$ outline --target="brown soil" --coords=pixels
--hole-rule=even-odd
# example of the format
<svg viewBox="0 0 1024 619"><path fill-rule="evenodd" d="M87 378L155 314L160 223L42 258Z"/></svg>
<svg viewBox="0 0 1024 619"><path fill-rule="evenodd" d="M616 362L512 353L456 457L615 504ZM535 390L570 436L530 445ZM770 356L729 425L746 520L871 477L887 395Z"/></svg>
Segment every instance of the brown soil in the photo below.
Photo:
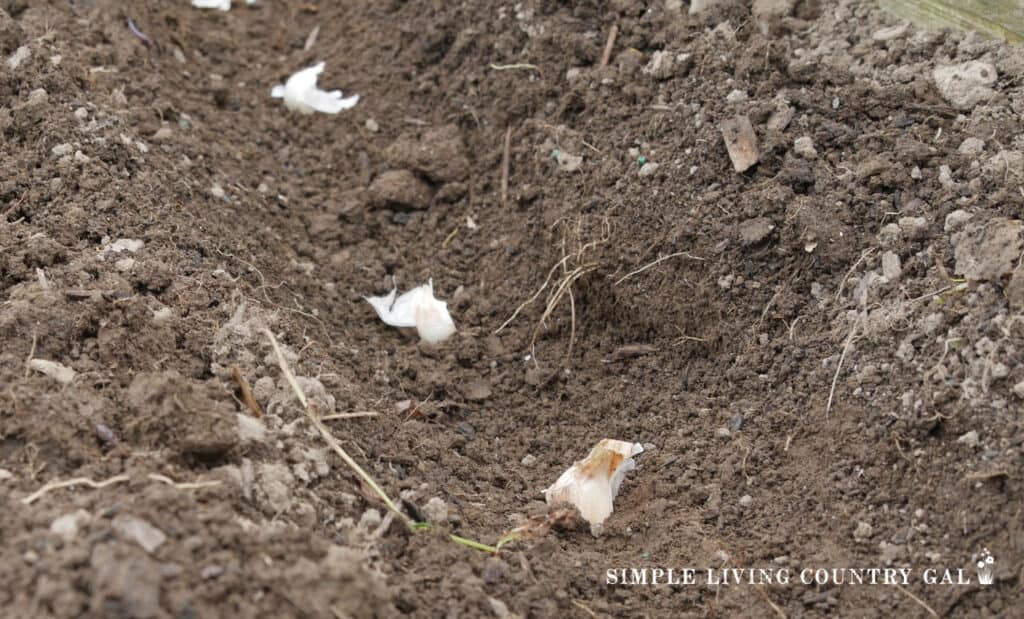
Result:
<svg viewBox="0 0 1024 619"><path fill-rule="evenodd" d="M848 616L926 615L961 616L1024 616L1022 499L1024 292L1019 223L1024 193L1024 57L1020 50L957 33L878 32L893 23L865 2L788 3L781 16L756 20L742 1L691 16L680 2L265 2L225 13L192 9L187 2L0 1L0 389L0 609L9 617L429 617L751 616ZM605 584L606 569L620 567L952 567L971 575L983 547L997 558L992 586L752 586L636 587ZM540 490L606 436L646 444L599 539L582 526L511 544L496 557L449 541L447 532L491 544L526 517L546 512ZM307 423L260 328L276 332L301 383L322 412L378 411L380 416L326 422L343 447L416 519L437 496L449 510L439 530L378 526L385 508ZM382 324L361 296L389 291L394 276L403 290L432 278L460 330L439 348ZM320 83L364 98L339 116L289 114L270 87L318 59L328 62ZM971 60L991 62L1000 74L984 104L958 111L935 89L932 67ZM746 114L757 136L760 161L744 173L734 172L719 126ZM21 500L50 481L122 475L127 481L54 490L28 505ZM240 368L268 415L252 427L230 368ZM51 360L75 370L67 385L32 368L28 359ZM511 128L508 199L502 200L501 172L506 128ZM551 273L552 283L496 336L495 332ZM572 281L546 321L540 322L550 290ZM599 66L608 31L619 30L609 67ZM168 486L152 473L181 482L221 481L201 488ZM144 241L134 253L109 248L118 238ZM129 31L128 18L158 44L150 48ZM23 45L31 54L13 69L6 61ZM980 152L960 147L969 136L983 141ZM810 136L816 156L793 145Z"/></svg>

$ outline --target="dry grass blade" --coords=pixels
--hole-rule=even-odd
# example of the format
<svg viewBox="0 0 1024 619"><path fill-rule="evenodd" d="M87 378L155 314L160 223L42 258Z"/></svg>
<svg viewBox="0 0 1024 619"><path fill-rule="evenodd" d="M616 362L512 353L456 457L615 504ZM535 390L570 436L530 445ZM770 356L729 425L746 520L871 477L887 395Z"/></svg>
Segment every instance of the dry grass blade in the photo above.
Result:
<svg viewBox="0 0 1024 619"><path fill-rule="evenodd" d="M705 259L691 254L687 252L677 252L657 259L629 273L615 281L613 285L619 285L624 281L649 269L664 261L668 260L675 257L684 256L693 260L705 261Z"/></svg>
<svg viewBox="0 0 1024 619"><path fill-rule="evenodd" d="M930 616L937 618L939 617L937 612L921 599L908 590L898 584L894 583L897 588L898 589L916 603L926 610Z"/></svg>
<svg viewBox="0 0 1024 619"><path fill-rule="evenodd" d="M609 32L605 47L602 54L599 67L603 68L607 67L610 61L616 40L619 29L618 24L613 24Z"/></svg>
<svg viewBox="0 0 1024 619"><path fill-rule="evenodd" d="M829 415L833 402L837 381L847 354L858 329L863 318L863 314L859 314L850 332L847 337L842 350L832 382L826 408L826 418Z"/></svg>
<svg viewBox="0 0 1024 619"><path fill-rule="evenodd" d="M783 610L771 600L767 593L764 586L759 586L755 588L759 592L766 602L780 619L787 619L787 616Z"/></svg>
<svg viewBox="0 0 1024 619"><path fill-rule="evenodd" d="M81 485L85 485L95 489L99 489L114 484L129 481L130 477L127 475L121 474L108 479L97 482L89 478L76 478L48 483L35 492L21 500L23 504L28 505L32 503L49 492L53 490Z"/></svg>
<svg viewBox="0 0 1024 619"><path fill-rule="evenodd" d="M531 341L531 348L534 347L541 328L557 307L564 296L568 294L571 300L571 338L569 348L570 354L575 336L575 303L571 293L571 286L583 276L597 269L599 265L595 264L589 264L575 268L560 279L554 291L548 297L545 310L534 329Z"/></svg>
<svg viewBox="0 0 1024 619"><path fill-rule="evenodd" d="M342 413L332 414L320 417L320 421L327 421L341 419L346 419L368 417L374 417L379 416L379 413L374 411L358 411L360 412Z"/></svg>
<svg viewBox="0 0 1024 619"><path fill-rule="evenodd" d="M334 452L380 497L387 507L409 526L413 524L412 520L402 512L374 480L341 446L311 408L305 394L299 385L286 361L274 334L267 328L263 328L264 334L268 337L277 358L279 366L287 381L305 410L307 417Z"/></svg>

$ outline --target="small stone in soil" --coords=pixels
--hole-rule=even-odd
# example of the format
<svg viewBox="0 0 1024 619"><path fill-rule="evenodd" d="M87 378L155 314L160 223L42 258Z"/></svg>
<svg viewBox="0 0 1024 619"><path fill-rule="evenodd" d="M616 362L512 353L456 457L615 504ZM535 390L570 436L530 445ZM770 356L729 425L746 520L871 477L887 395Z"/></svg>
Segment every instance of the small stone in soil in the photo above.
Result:
<svg viewBox="0 0 1024 619"><path fill-rule="evenodd" d="M808 136L804 136L794 140L794 153L806 159L815 159L818 154L814 146L812 138Z"/></svg>
<svg viewBox="0 0 1024 619"><path fill-rule="evenodd" d="M976 430L972 430L958 437L957 442L963 444L967 445L969 447L974 447L978 446L979 442L979 434Z"/></svg>
<svg viewBox="0 0 1024 619"><path fill-rule="evenodd" d="M854 538L861 540L871 537L874 528L868 523L862 521L857 524L853 534Z"/></svg>
<svg viewBox="0 0 1024 619"><path fill-rule="evenodd" d="M429 522L436 524L441 524L447 521L448 517L448 507L445 501L438 497L433 497L426 503L422 509L423 514Z"/></svg>
<svg viewBox="0 0 1024 619"><path fill-rule="evenodd" d="M152 553L167 540L166 535L160 530L141 518L126 514L121 514L114 518L112 525L114 529L125 537L136 542L148 553Z"/></svg>

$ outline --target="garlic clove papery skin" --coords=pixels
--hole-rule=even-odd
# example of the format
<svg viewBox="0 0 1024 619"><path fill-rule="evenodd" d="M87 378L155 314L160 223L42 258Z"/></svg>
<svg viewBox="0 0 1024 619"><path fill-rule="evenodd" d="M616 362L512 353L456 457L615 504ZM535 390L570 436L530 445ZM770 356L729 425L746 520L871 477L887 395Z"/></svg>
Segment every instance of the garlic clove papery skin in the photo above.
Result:
<svg viewBox="0 0 1024 619"><path fill-rule="evenodd" d="M379 297L364 297L374 308L382 321L391 326L400 327L415 327L421 339L426 342L436 344L443 342L456 332L456 327L445 302L434 298L432 280L397 297L397 288L393 289L388 295Z"/></svg>
<svg viewBox="0 0 1024 619"><path fill-rule="evenodd" d="M231 7L231 0L192 0L191 4L194 8L205 9L213 9L223 11L229 11Z"/></svg>
<svg viewBox="0 0 1024 619"><path fill-rule="evenodd" d="M274 86L271 91L271 96L275 98L283 98L286 107L290 110L308 115L318 111L323 113L336 114L343 110L352 108L359 100L359 94L344 98L341 90L325 91L317 87L318 78L325 68L325 63L321 62L313 66L299 71L289 77L285 84Z"/></svg>
<svg viewBox="0 0 1024 619"><path fill-rule="evenodd" d="M554 484L544 491L546 502L550 505L568 503L576 506L582 517L590 523L592 533L598 536L605 520L613 513L613 504L626 473L636 468L633 458L644 450L640 444L605 438L595 446L584 460L576 462L558 478Z"/></svg>

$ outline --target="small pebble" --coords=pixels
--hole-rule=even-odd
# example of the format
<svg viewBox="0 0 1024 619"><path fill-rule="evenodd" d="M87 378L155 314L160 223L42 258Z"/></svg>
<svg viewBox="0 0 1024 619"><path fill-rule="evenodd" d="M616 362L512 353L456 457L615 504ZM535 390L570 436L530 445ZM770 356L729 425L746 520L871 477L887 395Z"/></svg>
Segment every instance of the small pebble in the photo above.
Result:
<svg viewBox="0 0 1024 619"><path fill-rule="evenodd" d="M815 159L818 154L814 146L812 138L808 136L804 136L794 140L794 153L806 159Z"/></svg>
<svg viewBox="0 0 1024 619"><path fill-rule="evenodd" d="M729 103L739 103L747 101L749 97L748 93L744 90L740 89L733 89L726 97L726 101Z"/></svg>
<svg viewBox="0 0 1024 619"><path fill-rule="evenodd" d="M863 540L868 538L872 535L873 531L873 527L868 523L861 521L857 525L853 533L854 537L859 540Z"/></svg>
<svg viewBox="0 0 1024 619"><path fill-rule="evenodd" d="M976 430L972 430L960 436L957 440L957 442L967 445L969 447L974 447L978 446L979 442L979 434Z"/></svg>
<svg viewBox="0 0 1024 619"><path fill-rule="evenodd" d="M660 167L658 163L648 161L640 168L639 173L639 177L648 177L654 175Z"/></svg>
<svg viewBox="0 0 1024 619"><path fill-rule="evenodd" d="M726 439L731 437L731 433L729 429L725 427L721 427L715 430L715 436L719 438L726 438Z"/></svg>
<svg viewBox="0 0 1024 619"><path fill-rule="evenodd" d="M739 500L739 505L743 507L747 507L751 505L753 501L752 497L749 495L743 495Z"/></svg>
<svg viewBox="0 0 1024 619"><path fill-rule="evenodd" d="M446 522L448 518L448 507L445 501L438 497L433 497L422 507L422 512L429 522L436 524L440 524Z"/></svg>

